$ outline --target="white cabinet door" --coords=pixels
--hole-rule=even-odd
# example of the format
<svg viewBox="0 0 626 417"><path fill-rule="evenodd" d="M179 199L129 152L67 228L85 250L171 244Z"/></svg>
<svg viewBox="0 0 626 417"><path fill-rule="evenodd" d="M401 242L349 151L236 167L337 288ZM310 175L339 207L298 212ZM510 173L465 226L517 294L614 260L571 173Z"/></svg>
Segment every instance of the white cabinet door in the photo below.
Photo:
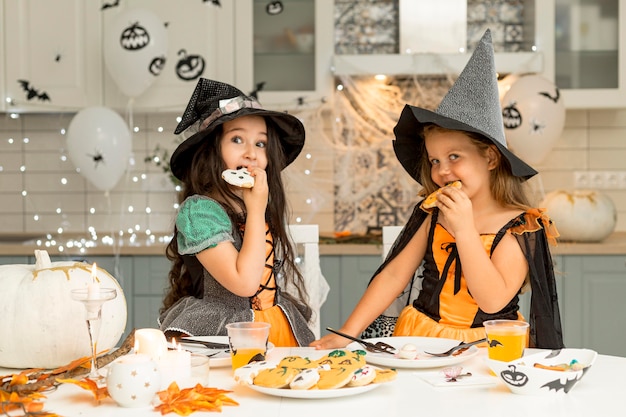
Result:
<svg viewBox="0 0 626 417"><path fill-rule="evenodd" d="M183 112L197 82L199 77L214 79L229 83L233 82L234 65L233 56L234 18L232 1L222 1L220 6L208 1L189 0L129 0L124 2L118 7L107 9L103 14L103 43L109 35L109 29L117 16L130 8L141 8L156 14L166 26L167 36L167 53L165 65L153 83L142 93L133 99L132 108L137 111L166 111ZM105 92L105 106L124 110L130 100L120 89L103 65Z"/></svg>
<svg viewBox="0 0 626 417"><path fill-rule="evenodd" d="M259 0L238 0L236 4L235 51L235 85L245 93L249 93L258 89L258 84L265 83L257 96L264 106L284 110L308 104L317 105L332 94L332 74L331 69L333 49L333 0L286 0L279 2Z"/></svg>
<svg viewBox="0 0 626 417"><path fill-rule="evenodd" d="M78 0L5 0L2 32L4 36L5 97L10 102L5 102L4 106L7 111L70 111L101 103L101 62L99 2Z"/></svg>
<svg viewBox="0 0 626 417"><path fill-rule="evenodd" d="M543 75L554 82L561 90L566 108L626 108L626 31L626 3L622 0L609 0L601 2L574 0L545 0L536 3L537 10L536 17L538 44L545 57L544 71Z"/></svg>

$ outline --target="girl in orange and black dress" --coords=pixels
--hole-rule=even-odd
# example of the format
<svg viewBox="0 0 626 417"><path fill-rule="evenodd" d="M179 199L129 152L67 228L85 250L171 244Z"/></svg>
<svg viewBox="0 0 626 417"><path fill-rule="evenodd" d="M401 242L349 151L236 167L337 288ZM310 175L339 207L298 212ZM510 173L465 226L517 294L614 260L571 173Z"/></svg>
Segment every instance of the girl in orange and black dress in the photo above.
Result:
<svg viewBox="0 0 626 417"><path fill-rule="evenodd" d="M494 319L520 319L518 296L525 285L529 283L532 290L529 345L533 347L558 349L563 347L562 334L555 280L548 242L555 242L558 233L544 211L531 207L523 189L525 181L538 173L508 150L505 139L494 67L490 31L483 37L462 73L435 111L406 105L395 128L394 148L399 161L411 176L423 186L421 194L426 196L442 187L435 208L426 210L418 204L385 261L374 275L365 293L341 329L345 333L358 336L390 305L407 286L420 266L424 267L422 288L416 300L402 310L395 325L393 336L427 336L469 341L485 338L484 321ZM333 348L347 345L347 339L330 333L311 344L319 348ZM443 187L453 181L461 181L461 187Z"/></svg>

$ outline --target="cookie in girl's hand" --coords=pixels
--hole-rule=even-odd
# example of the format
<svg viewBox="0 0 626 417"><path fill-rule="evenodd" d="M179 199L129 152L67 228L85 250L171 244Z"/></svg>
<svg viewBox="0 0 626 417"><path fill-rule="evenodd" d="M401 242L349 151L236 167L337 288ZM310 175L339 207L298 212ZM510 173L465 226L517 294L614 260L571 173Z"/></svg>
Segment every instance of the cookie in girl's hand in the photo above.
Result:
<svg viewBox="0 0 626 417"><path fill-rule="evenodd" d="M254 179L247 170L246 168L240 168L236 170L228 169L222 172L222 178L228 183L235 186L243 188L252 188L254 185Z"/></svg>

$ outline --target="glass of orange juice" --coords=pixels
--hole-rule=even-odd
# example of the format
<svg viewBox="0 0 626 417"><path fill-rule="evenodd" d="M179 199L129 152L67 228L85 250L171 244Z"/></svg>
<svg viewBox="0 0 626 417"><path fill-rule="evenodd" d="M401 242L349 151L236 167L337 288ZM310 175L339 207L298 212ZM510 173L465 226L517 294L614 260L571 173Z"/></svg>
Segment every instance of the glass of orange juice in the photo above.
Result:
<svg viewBox="0 0 626 417"><path fill-rule="evenodd" d="M228 333L232 364L232 369L234 370L251 362L265 360L267 349L270 325L269 323L261 322L237 322L225 325Z"/></svg>
<svg viewBox="0 0 626 417"><path fill-rule="evenodd" d="M488 341L488 357L491 359L506 362L522 358L524 350L527 345L529 324L520 320L490 320L483 323Z"/></svg>

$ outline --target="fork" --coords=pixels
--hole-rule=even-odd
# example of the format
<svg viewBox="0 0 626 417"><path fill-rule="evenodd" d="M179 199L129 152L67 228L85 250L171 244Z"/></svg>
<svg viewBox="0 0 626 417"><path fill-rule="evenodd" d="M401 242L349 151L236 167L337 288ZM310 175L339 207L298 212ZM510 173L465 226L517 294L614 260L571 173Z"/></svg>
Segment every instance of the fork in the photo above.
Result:
<svg viewBox="0 0 626 417"><path fill-rule="evenodd" d="M199 344L205 346L206 348L213 349L228 349L231 347L227 344L200 340L184 338L180 338L178 342L178 343L185 344Z"/></svg>
<svg viewBox="0 0 626 417"><path fill-rule="evenodd" d="M487 341L487 337L482 339L471 342L466 343L462 342L458 345L451 348L445 352L437 353L423 352L432 356L441 357L447 357L452 355L461 350L464 350L474 345L482 343Z"/></svg>
<svg viewBox="0 0 626 417"><path fill-rule="evenodd" d="M396 348L386 343L380 341L375 343L373 343L351 336L328 327L327 326L326 330L359 343L362 346L368 351L375 353L382 353L395 354Z"/></svg>

